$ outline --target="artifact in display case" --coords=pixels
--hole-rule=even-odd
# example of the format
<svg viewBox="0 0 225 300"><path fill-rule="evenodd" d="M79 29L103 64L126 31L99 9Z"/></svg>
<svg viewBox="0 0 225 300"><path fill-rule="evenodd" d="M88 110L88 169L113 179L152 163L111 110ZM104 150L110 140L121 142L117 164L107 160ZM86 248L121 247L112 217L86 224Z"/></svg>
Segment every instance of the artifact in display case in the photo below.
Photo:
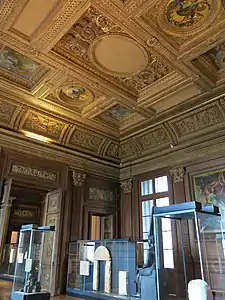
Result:
<svg viewBox="0 0 225 300"><path fill-rule="evenodd" d="M125 240L108 240L92 241L79 241L70 243L69 252L68 280L67 285L67 293L72 296L90 297L98 299L130 299L131 296L135 296L137 291L137 282L136 277L137 273L136 262L136 242Z"/></svg>
<svg viewBox="0 0 225 300"><path fill-rule="evenodd" d="M54 226L43 226L39 227L36 225L23 225L20 232L16 261L13 285L11 297L11 300L49 300L51 295L51 284L53 261L53 251L55 231Z"/></svg>
<svg viewBox="0 0 225 300"><path fill-rule="evenodd" d="M154 207L153 214L153 223L155 244L156 276L158 300L166 300L171 294L170 288L174 284L170 284L179 278L179 282L178 289L172 294L188 300L188 283L193 280L199 279L210 287L209 293L216 290L225 291L225 277L224 234L225 230L222 223L218 208L210 204L208 204L202 207L201 203L194 201L161 207ZM178 239L180 247L179 252L181 256L175 255L173 250L174 238ZM163 244L166 239L169 231L172 232L172 238L170 250ZM173 266L168 268L167 263L168 259L173 262ZM188 238L191 243L191 249L186 242ZM218 267L221 270L214 270Z"/></svg>

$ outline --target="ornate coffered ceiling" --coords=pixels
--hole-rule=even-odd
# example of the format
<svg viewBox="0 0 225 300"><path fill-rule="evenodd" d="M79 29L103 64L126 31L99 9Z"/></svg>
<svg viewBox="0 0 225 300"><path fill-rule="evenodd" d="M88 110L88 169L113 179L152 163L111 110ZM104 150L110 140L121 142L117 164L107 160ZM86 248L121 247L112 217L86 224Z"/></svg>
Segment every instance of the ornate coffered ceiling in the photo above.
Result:
<svg viewBox="0 0 225 300"><path fill-rule="evenodd" d="M203 131L216 120L220 124L225 120L221 102L209 108L208 103L221 94L225 83L225 13L222 1L202 0L123 0L86 1L82 0L38 0L2 0L0 6L0 123L2 127L21 133L25 130L48 137L54 143L76 150L117 162L144 155L148 152L159 151L161 144L168 146L172 143L183 143L190 132ZM206 121L193 126L188 123L190 119L202 119Z"/></svg>

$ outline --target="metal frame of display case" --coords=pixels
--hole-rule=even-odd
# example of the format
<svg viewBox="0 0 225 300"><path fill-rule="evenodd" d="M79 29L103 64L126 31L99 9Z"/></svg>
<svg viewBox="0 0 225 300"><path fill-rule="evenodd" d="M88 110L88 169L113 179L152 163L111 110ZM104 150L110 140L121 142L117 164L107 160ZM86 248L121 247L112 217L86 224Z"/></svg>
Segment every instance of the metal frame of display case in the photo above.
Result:
<svg viewBox="0 0 225 300"><path fill-rule="evenodd" d="M200 265L201 278L198 279L206 280L205 279L203 264L203 256L201 246L200 234L199 225L199 217L202 215L209 215L217 217L221 217L220 216L218 208L208 204L208 208L202 208L202 204L191 200L191 202L176 204L168 206L160 207L154 207L153 214L154 240L155 238L155 252L156 274L157 294L158 300L162 300L164 299L161 292L160 270L165 269L162 266L162 259L161 255L162 247L162 240L160 236L160 224L159 220L162 218L168 218L172 220L179 221L184 221L193 220L195 229ZM188 284L187 280L186 259L184 249L184 242L183 237L181 231L180 241L181 239L181 247L183 264L184 272L184 278L186 289L186 299L188 299L187 290Z"/></svg>
<svg viewBox="0 0 225 300"><path fill-rule="evenodd" d="M11 300L49 300L51 296L50 290L42 291L41 288L41 280L42 276L43 268L44 251L46 250L44 246L45 242L45 236L46 232L53 232L53 237L51 243L52 250L51 257L49 264L50 273L49 288L51 288L51 283L54 253L54 245L55 233L54 235L55 227L53 226L39 226L31 224L32 225L23 225L20 231L20 235L19 240L15 270L14 275L13 286L11 296ZM33 291L33 290L28 292L27 289L28 282L31 284L31 270L28 272L25 267L28 259L33 263L33 245L38 245L34 243L35 233L39 232L38 233L42 234L39 239L41 240L40 245L40 255L38 261L37 281L40 286L39 290ZM25 275L20 277L17 276L19 261L18 263L19 256L17 256L22 253L23 255L23 259L22 266L24 263L24 270L21 272ZM25 232L30 232L28 243L24 244ZM19 290L15 290L15 286L18 285L18 279L20 285L24 287ZM25 250L27 246L27 258L24 257L25 253L18 251L21 249ZM33 288L34 284L30 287Z"/></svg>

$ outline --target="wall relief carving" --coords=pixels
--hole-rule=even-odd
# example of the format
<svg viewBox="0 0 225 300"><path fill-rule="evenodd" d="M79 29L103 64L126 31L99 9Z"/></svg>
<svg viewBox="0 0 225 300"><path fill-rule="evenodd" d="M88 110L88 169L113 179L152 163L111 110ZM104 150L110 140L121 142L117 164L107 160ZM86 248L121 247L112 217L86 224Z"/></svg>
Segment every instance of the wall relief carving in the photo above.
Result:
<svg viewBox="0 0 225 300"><path fill-rule="evenodd" d="M101 201L108 202L113 202L114 200L114 196L112 191L108 190L99 189L95 188L89 188L89 200L92 201L98 201L103 202Z"/></svg>
<svg viewBox="0 0 225 300"><path fill-rule="evenodd" d="M119 158L119 144L118 144L111 142L108 148L107 147L106 155L110 157L117 158Z"/></svg>
<svg viewBox="0 0 225 300"><path fill-rule="evenodd" d="M10 120L11 121L14 114L16 110L17 106L5 101L0 100L0 123L6 124L10 124Z"/></svg>
<svg viewBox="0 0 225 300"><path fill-rule="evenodd" d="M24 209L14 209L12 216L12 217L27 218L32 218L34 213L33 211Z"/></svg>
<svg viewBox="0 0 225 300"><path fill-rule="evenodd" d="M135 139L138 144L140 144L142 151L145 151L151 148L163 145L171 142L171 140L166 131L163 127L158 127L160 128L157 128L151 132L144 135Z"/></svg>
<svg viewBox="0 0 225 300"><path fill-rule="evenodd" d="M208 108L202 111L193 114L189 116L178 121L174 121L173 124L179 137L182 137L189 134L194 133L203 129L205 129L208 127L216 125L224 121L221 113L218 107L219 106L214 105L214 106Z"/></svg>
<svg viewBox="0 0 225 300"><path fill-rule="evenodd" d="M91 135L90 133L77 129L76 128L70 139L69 143L72 145L93 151L96 153L98 153L100 147L103 141L103 138L99 136L95 135Z"/></svg>
<svg viewBox="0 0 225 300"><path fill-rule="evenodd" d="M23 126L23 129L50 137L50 138L59 139L62 132L65 126L65 124L60 122L56 119L50 118L44 115L38 114L34 112L30 112L27 117Z"/></svg>
<svg viewBox="0 0 225 300"><path fill-rule="evenodd" d="M28 176L40 178L39 179L55 182L58 180L58 173L54 173L42 170L37 168L33 168L31 167L18 164L12 164L11 169L11 173L15 173Z"/></svg>

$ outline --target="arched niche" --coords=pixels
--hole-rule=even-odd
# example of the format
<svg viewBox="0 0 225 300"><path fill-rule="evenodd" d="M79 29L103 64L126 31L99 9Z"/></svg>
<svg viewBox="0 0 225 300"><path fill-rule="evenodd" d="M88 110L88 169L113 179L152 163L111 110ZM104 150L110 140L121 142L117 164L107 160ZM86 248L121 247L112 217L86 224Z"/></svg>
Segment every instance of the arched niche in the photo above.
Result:
<svg viewBox="0 0 225 300"><path fill-rule="evenodd" d="M111 256L108 249L104 246L99 246L95 251L94 255L94 259L93 278L93 290L98 291L99 287L99 278L100 274L99 269L99 261L105 261L105 265L104 284L104 292L106 293L110 293L111 291Z"/></svg>

